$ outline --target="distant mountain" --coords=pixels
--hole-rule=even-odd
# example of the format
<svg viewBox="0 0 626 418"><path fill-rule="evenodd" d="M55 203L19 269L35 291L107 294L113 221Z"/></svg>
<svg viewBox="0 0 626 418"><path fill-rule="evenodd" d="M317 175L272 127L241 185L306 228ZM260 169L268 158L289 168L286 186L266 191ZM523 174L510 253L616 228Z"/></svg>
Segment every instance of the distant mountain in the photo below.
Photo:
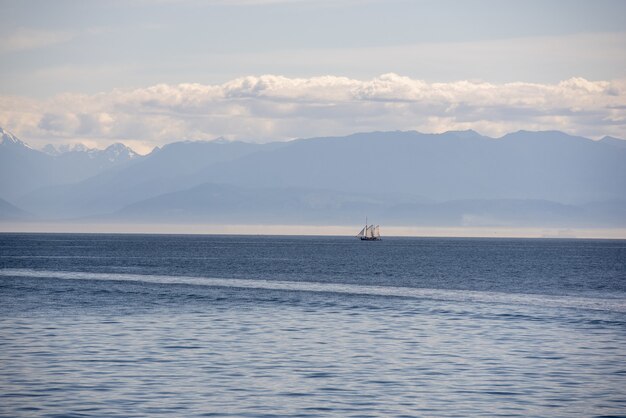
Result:
<svg viewBox="0 0 626 418"><path fill-rule="evenodd" d="M9 132L0 127L0 145L3 149L12 148L16 149L27 148L31 149L28 145Z"/></svg>
<svg viewBox="0 0 626 418"><path fill-rule="evenodd" d="M626 226L626 202L614 202L610 207L605 204L594 204L579 206L562 204L543 200L513 199L484 199L431 202L409 197L385 199L364 194L315 189L246 187L207 183L185 190L165 194L135 203L110 216L110 219L127 222L217 223L316 224L349 224L366 216L389 225L456 226L492 226L597 227Z"/></svg>
<svg viewBox="0 0 626 418"><path fill-rule="evenodd" d="M46 146L47 153L34 149L10 133L0 127L0 196L13 201L39 188L78 182L112 168L139 160L140 156L131 149L122 144L114 144L103 150L90 149L78 146L71 148L65 148L57 149L51 146Z"/></svg>
<svg viewBox="0 0 626 418"><path fill-rule="evenodd" d="M32 215L22 210L10 203L3 199L0 199L0 220L28 220L32 218Z"/></svg>
<svg viewBox="0 0 626 418"><path fill-rule="evenodd" d="M14 200L25 192L30 191L42 186L49 184L54 184L54 179L50 176L57 176L54 172L53 159L47 155L39 151L33 149L10 133L0 127L0 197L11 200Z"/></svg>
<svg viewBox="0 0 626 418"><path fill-rule="evenodd" d="M559 132L517 132L495 140L470 131L439 134L422 134L415 132L376 132L333 138L318 138L294 141L286 146L269 153L251 155L228 164L213 165L196 174L197 178L216 183L226 183L252 187L295 187L318 188L375 195L383 192L417 195L440 201L467 199L535 199L569 203L581 203L611 199L626 199L626 150L617 150L612 146Z"/></svg>
<svg viewBox="0 0 626 418"><path fill-rule="evenodd" d="M25 192L15 199L5 196L22 208L41 217L61 219L84 217L126 220L134 222L192 222L309 223L349 223L368 214L386 224L435 225L615 226L626 224L626 148L619 139L609 138L595 141L558 132L517 132L498 138L489 138L472 131L427 134L397 131L362 133L341 137L314 138L262 145L227 141L198 142L188 141L172 143L143 157L130 157L123 163L107 167L92 168L96 174L74 182L58 182ZM66 151L54 157L40 153L58 163L76 166L67 155L86 155L84 151Z"/></svg>
<svg viewBox="0 0 626 418"><path fill-rule="evenodd" d="M266 148L271 149L282 146L281 144L261 145L238 142L183 141L170 144L156 149L148 155L133 163L109 170L75 184L58 185L27 193L17 200L21 206L41 216L50 217L69 217L90 216L96 214L104 214L118 210L134 202L201 183L202 179L194 179L194 174L201 169L216 163L231 161Z"/></svg>
<svg viewBox="0 0 626 418"><path fill-rule="evenodd" d="M624 140L617 138L609 136L604 136L599 142L622 149L626 149L626 140Z"/></svg>
<svg viewBox="0 0 626 418"><path fill-rule="evenodd" d="M207 222L211 223L228 222L263 223L292 223L309 224L319 222L352 222L356 213L379 213L386 205L384 201L372 198L366 195L354 194L326 190L288 188L251 188L220 184L206 183L189 189L160 195L132 204L112 215L112 218L126 221L167 222Z"/></svg>
<svg viewBox="0 0 626 418"><path fill-rule="evenodd" d="M114 164L127 161L139 157L139 154L136 153L130 148L121 143L115 143L102 150L94 148L89 148L83 144L79 143L74 145L62 144L56 147L49 143L42 148L43 153L56 157L70 155L91 159L89 160L100 160L107 161Z"/></svg>
<svg viewBox="0 0 626 418"><path fill-rule="evenodd" d="M99 151L96 149L89 148L80 142L76 144L62 144L56 146L52 144L47 144L40 150L52 156L57 156L65 153L72 152L90 152Z"/></svg>

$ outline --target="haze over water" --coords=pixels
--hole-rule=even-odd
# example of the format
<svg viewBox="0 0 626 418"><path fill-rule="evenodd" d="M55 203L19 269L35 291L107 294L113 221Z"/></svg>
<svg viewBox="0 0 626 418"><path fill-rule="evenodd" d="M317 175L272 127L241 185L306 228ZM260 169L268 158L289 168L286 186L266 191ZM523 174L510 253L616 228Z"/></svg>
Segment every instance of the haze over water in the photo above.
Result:
<svg viewBox="0 0 626 418"><path fill-rule="evenodd" d="M620 416L626 409L626 321L626 242L618 240L569 240L393 238L367 243L345 237L273 237L63 234L1 234L0 247L0 416L605 416Z"/></svg>

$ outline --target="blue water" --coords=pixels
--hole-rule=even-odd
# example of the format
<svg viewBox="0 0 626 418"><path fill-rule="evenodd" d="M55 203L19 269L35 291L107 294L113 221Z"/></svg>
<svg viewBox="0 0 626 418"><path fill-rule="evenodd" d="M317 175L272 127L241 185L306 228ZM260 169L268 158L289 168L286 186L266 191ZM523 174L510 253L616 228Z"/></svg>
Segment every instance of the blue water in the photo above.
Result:
<svg viewBox="0 0 626 418"><path fill-rule="evenodd" d="M310 416L563 416L626 416L626 240L547 240L387 238L381 242L365 242L343 237L269 237L65 234L0 234L0 416Z"/></svg>

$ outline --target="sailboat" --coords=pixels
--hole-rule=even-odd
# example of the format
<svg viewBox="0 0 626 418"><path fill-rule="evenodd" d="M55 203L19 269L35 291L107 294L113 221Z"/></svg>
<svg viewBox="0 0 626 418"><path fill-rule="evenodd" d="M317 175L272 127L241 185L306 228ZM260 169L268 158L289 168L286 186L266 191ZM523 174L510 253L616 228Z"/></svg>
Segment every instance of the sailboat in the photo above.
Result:
<svg viewBox="0 0 626 418"><path fill-rule="evenodd" d="M367 225L367 217L366 222L364 228L356 235L362 240L368 240L372 241L381 240L380 232L379 229L379 225L373 226L375 225Z"/></svg>

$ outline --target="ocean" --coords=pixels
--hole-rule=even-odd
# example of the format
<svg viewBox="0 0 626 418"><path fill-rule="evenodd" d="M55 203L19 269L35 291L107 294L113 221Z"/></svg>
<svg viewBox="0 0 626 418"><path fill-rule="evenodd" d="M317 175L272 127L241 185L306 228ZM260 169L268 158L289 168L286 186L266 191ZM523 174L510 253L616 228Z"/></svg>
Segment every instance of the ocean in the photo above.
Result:
<svg viewBox="0 0 626 418"><path fill-rule="evenodd" d="M387 238L379 242L363 242L350 237L69 234L0 234L0 415L4 417L129 417L160 416L200 417L215 416L260 417L455 417L482 416L593 417L626 416L626 240Z"/></svg>

